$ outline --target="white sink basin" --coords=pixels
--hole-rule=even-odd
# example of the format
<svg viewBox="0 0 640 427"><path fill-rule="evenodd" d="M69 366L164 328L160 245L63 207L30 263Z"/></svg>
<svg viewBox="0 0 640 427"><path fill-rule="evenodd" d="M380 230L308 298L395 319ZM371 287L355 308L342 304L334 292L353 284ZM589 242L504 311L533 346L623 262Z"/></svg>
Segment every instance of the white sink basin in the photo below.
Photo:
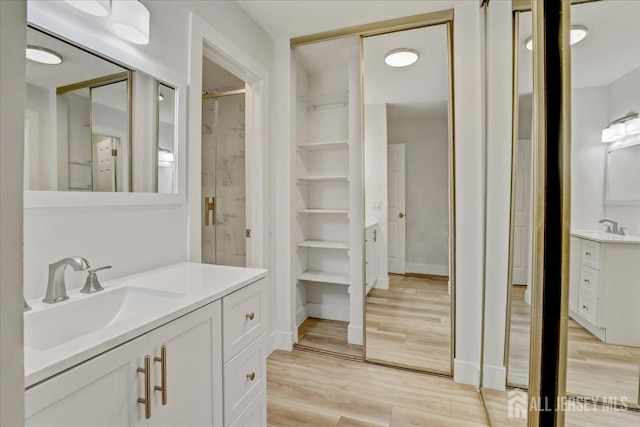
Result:
<svg viewBox="0 0 640 427"><path fill-rule="evenodd" d="M25 313L24 320L25 347L41 350L47 350L70 341L109 327L142 319L167 307L174 300L183 296L182 293L128 286L111 290L107 290L91 295L76 294L76 298L41 310Z"/></svg>

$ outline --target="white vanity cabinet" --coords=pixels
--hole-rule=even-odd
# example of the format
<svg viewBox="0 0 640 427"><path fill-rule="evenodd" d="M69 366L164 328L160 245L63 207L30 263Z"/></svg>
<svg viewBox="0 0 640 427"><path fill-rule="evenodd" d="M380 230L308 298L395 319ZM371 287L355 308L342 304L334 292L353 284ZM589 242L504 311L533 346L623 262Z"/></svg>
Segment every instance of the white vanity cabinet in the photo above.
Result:
<svg viewBox="0 0 640 427"><path fill-rule="evenodd" d="M221 376L221 325L220 321L221 303L217 301L204 307L28 389L25 394L25 426L62 426L66 427L107 426L194 426L220 424L222 413L220 405L216 405L214 390L219 387ZM145 368L145 356L150 356L150 399L149 403L150 417L145 418L145 404L138 402L138 398L145 399L146 373L138 372L138 368ZM167 404L162 405L162 392L153 388L162 385L162 362L154 361L155 357L161 357L161 345L166 345L166 382Z"/></svg>
<svg viewBox="0 0 640 427"><path fill-rule="evenodd" d="M258 427L266 425L266 345L267 297L266 280L263 278L254 282L137 337L28 388L25 393L25 410L26 426L151 426L183 427L200 426Z"/></svg>
<svg viewBox="0 0 640 427"><path fill-rule="evenodd" d="M637 306L640 299L640 244L619 239L612 238L608 241L600 241L582 236L576 233L571 237L569 314L573 319L601 340L608 343L623 345L640 346L640 311Z"/></svg>

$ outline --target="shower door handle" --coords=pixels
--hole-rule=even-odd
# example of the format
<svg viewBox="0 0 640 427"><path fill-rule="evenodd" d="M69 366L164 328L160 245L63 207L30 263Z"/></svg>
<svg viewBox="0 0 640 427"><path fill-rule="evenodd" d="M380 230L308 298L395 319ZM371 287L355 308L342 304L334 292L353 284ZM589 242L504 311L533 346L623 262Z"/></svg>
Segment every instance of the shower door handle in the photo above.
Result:
<svg viewBox="0 0 640 427"><path fill-rule="evenodd" d="M214 220L215 216L214 212L215 206L215 197L211 197L211 202L209 197L205 197L204 204L204 225L209 227L210 223L210 212Z"/></svg>

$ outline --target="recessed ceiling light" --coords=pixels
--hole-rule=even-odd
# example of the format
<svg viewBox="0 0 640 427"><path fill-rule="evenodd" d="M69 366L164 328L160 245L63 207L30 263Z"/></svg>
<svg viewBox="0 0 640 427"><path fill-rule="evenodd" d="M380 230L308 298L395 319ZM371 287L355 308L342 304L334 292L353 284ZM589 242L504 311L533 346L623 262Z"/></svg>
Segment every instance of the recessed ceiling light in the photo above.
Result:
<svg viewBox="0 0 640 427"><path fill-rule="evenodd" d="M113 0L112 4L113 20L112 28L115 33L122 38L130 42L146 46L149 42L150 11L139 1L135 0Z"/></svg>
<svg viewBox="0 0 640 427"><path fill-rule="evenodd" d="M588 34L588 30L587 27L580 25L572 25L570 31L570 45L576 44L583 40ZM529 37L525 43L525 48L531 52L533 48L533 44L532 37Z"/></svg>
<svg viewBox="0 0 640 427"><path fill-rule="evenodd" d="M33 61L45 64L56 65L62 63L63 59L61 55L54 51L41 47L28 45L26 49L26 58Z"/></svg>
<svg viewBox="0 0 640 427"><path fill-rule="evenodd" d="M419 56L419 52L413 49L402 48L392 50L385 55L385 63L390 66L395 67L403 67L408 66L414 64L418 60Z"/></svg>
<svg viewBox="0 0 640 427"><path fill-rule="evenodd" d="M65 0L65 2L74 7L84 12L95 16L104 17L109 14L109 0Z"/></svg>

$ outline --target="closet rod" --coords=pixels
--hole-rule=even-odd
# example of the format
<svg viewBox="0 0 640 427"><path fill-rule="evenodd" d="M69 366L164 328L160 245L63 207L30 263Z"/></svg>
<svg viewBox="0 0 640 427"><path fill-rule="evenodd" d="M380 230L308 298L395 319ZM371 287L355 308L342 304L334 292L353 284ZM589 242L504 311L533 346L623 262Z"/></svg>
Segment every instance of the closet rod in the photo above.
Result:
<svg viewBox="0 0 640 427"><path fill-rule="evenodd" d="M241 94L245 94L246 93L246 89L241 89L233 90L222 92L212 92L206 91L206 90L202 92L202 98L204 99L208 99L221 97L230 96Z"/></svg>

